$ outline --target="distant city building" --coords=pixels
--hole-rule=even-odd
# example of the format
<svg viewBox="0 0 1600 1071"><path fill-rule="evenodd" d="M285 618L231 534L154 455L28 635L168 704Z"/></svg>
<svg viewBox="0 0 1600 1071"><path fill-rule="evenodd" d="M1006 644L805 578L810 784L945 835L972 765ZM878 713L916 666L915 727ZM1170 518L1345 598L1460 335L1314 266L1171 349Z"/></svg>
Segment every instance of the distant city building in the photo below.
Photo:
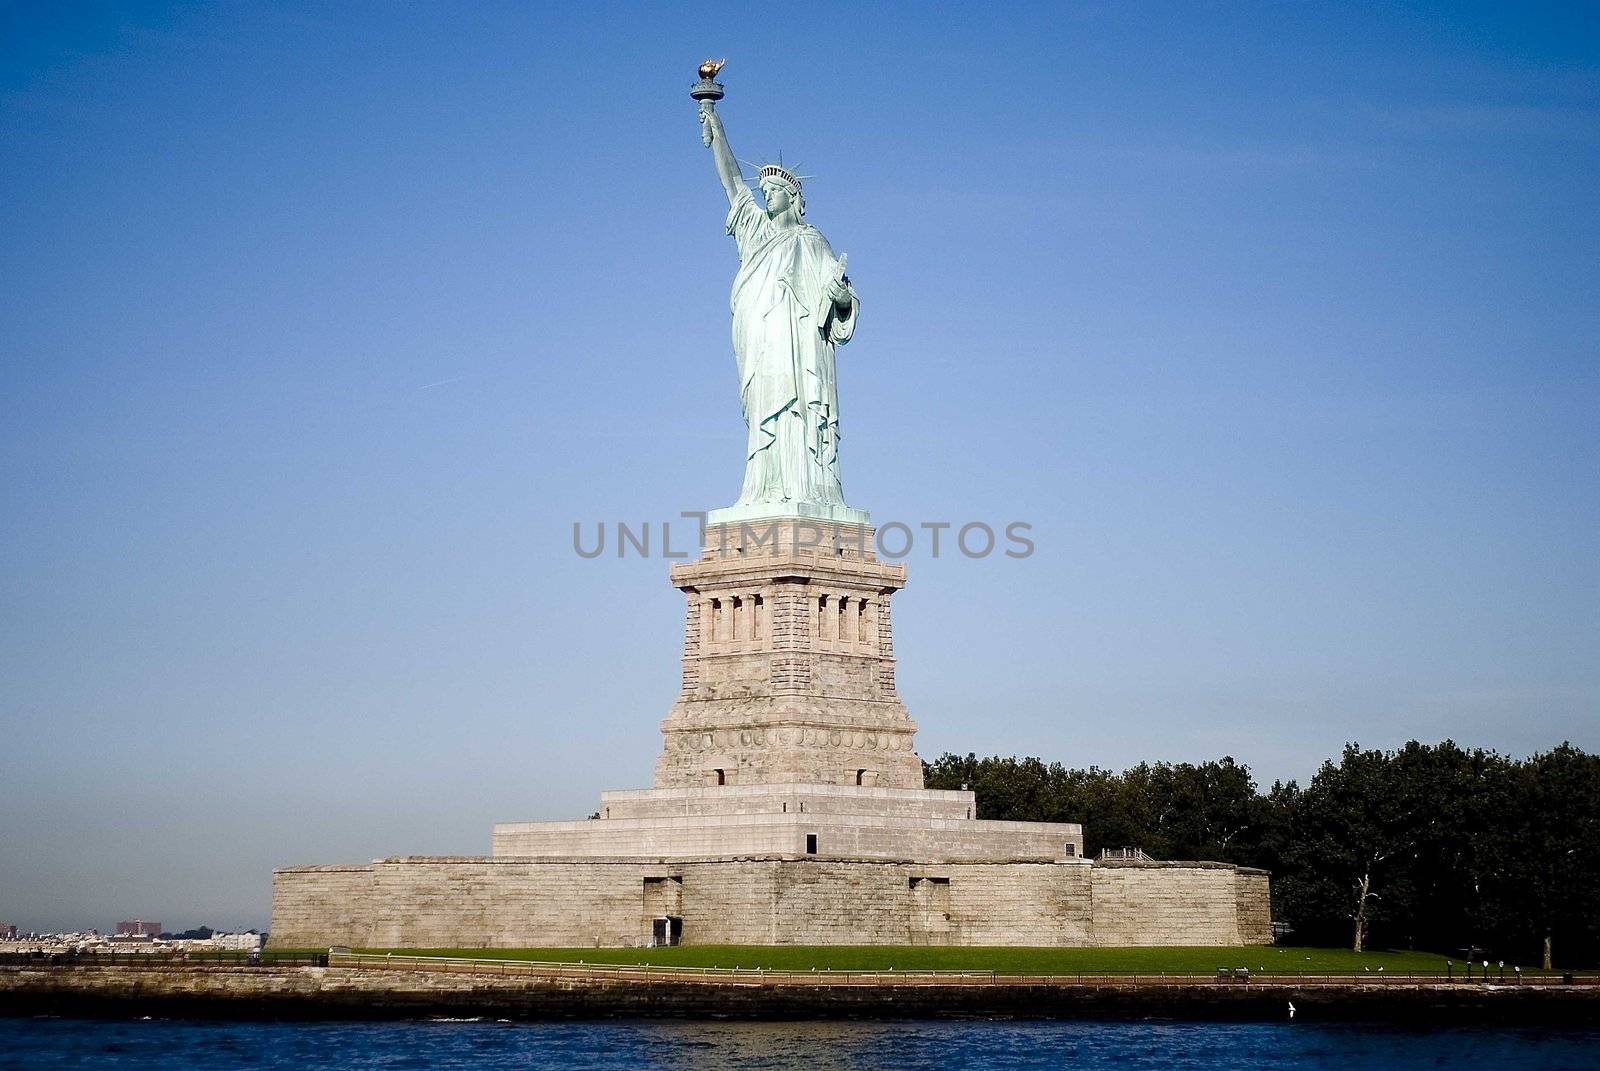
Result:
<svg viewBox="0 0 1600 1071"><path fill-rule="evenodd" d="M179 952L204 953L229 952L258 952L264 944L265 935L252 931L240 933L218 933L207 927L199 927L205 937L163 937L152 933L122 932L138 926L159 927L158 923L145 923L141 920L132 920L121 925L117 934L104 936L95 931L71 933L51 933L14 936L17 945L7 945L6 952L84 953L167 954ZM17 927L0 923L0 940L4 940L7 933L17 934Z"/></svg>
<svg viewBox="0 0 1600 1071"><path fill-rule="evenodd" d="M14 940L18 938L18 928L16 925L7 923L0 923L0 939L5 939Z"/></svg>
<svg viewBox="0 0 1600 1071"><path fill-rule="evenodd" d="M262 947L263 939L262 934L251 932L245 933L217 933L210 939L211 943L221 950L238 951L257 951Z"/></svg>
<svg viewBox="0 0 1600 1071"><path fill-rule="evenodd" d="M149 922L136 919L117 923L115 933L119 936L137 936L158 937L162 931L162 926L160 922Z"/></svg>

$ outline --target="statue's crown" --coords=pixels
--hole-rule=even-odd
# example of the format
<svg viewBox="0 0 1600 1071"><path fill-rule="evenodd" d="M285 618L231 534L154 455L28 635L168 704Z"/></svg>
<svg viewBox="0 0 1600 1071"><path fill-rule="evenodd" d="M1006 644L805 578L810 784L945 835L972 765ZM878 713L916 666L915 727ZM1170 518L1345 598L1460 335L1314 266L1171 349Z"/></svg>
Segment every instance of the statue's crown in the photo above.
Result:
<svg viewBox="0 0 1600 1071"><path fill-rule="evenodd" d="M758 174L758 185L761 180L772 179L779 181L789 186L794 191L798 193L801 189L801 182L799 177L780 164L770 163L760 167Z"/></svg>

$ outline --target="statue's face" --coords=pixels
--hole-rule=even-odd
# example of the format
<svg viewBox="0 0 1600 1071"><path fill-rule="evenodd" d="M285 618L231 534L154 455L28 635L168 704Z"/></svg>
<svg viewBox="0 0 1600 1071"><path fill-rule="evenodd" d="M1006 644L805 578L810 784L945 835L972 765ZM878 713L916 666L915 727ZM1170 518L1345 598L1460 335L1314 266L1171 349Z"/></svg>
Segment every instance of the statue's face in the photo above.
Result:
<svg viewBox="0 0 1600 1071"><path fill-rule="evenodd" d="M771 179L762 182L761 186L769 216L777 216L792 206L792 198L786 185Z"/></svg>

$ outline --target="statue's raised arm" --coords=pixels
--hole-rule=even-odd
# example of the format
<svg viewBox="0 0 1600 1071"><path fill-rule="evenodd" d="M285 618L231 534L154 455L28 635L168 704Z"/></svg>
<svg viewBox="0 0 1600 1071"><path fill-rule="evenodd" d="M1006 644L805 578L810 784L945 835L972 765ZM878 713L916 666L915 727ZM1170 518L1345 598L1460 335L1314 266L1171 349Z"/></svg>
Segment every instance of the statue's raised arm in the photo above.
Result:
<svg viewBox="0 0 1600 1071"><path fill-rule="evenodd" d="M744 184L740 168L727 143L725 131L720 118L715 109L715 103L724 96L723 86L714 79L727 60L707 60L699 66L700 81L693 86L689 95L698 102L703 144L711 149L719 177L731 206L735 204Z"/></svg>
<svg viewBox="0 0 1600 1071"><path fill-rule="evenodd" d="M731 205L735 200L739 189L743 187L743 180L739 166L728 145L722 121L715 109L715 102L711 100L702 100L699 105L702 128L702 140L711 150L719 178Z"/></svg>

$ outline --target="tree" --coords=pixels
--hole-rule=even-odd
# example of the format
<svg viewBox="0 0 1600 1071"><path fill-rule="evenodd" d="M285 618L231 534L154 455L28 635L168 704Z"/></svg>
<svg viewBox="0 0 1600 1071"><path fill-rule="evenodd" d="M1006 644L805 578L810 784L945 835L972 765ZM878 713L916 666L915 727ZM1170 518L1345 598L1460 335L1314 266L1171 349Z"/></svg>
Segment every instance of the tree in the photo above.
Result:
<svg viewBox="0 0 1600 1071"><path fill-rule="evenodd" d="M1246 767L1229 757L1198 764L1143 763L1120 773L1097 768L1071 769L1039 759L944 755L924 767L929 788L972 788L978 795L978 818L1083 823L1088 854L1105 847L1136 846L1161 859L1209 859L1271 870L1275 915L1311 943L1347 943L1360 950L1382 944L1455 951L1465 944L1502 957L1578 963L1600 958L1600 798L1600 758L1566 745L1522 761L1445 741L1433 746L1411 741L1392 753L1347 745L1337 762L1325 762L1307 787L1278 783L1261 793Z"/></svg>
<svg viewBox="0 0 1600 1071"><path fill-rule="evenodd" d="M1536 755L1524 764L1514 789L1522 826L1517 879L1513 890L1522 909L1524 942L1535 943L1546 970L1551 968L1561 947L1560 960L1573 965L1600 956L1600 837L1600 756L1589 755L1565 743L1549 752Z"/></svg>
<svg viewBox="0 0 1600 1071"><path fill-rule="evenodd" d="M1315 933L1326 929L1329 919L1342 918L1348 922L1351 946L1357 951L1364 950L1373 918L1402 910L1406 890L1401 882L1393 880L1398 872L1397 862L1415 846L1415 815L1392 781L1389 756L1380 751L1366 751L1348 744L1339 763L1325 762L1298 800L1292 819L1291 843L1286 859L1289 871L1281 891L1297 928Z"/></svg>
<svg viewBox="0 0 1600 1071"><path fill-rule="evenodd" d="M1092 855L1107 847L1135 846L1158 858L1198 858L1255 865L1269 865L1277 851L1263 848L1273 830L1282 826L1281 805L1259 794L1247 768L1229 757L1201 764L1142 764L1120 774L1098 768L1072 770L1037 759L945 755L925 765L925 781L929 788L955 789L966 785L978 795L978 818L1005 820L1075 822L1085 825L1087 853Z"/></svg>

